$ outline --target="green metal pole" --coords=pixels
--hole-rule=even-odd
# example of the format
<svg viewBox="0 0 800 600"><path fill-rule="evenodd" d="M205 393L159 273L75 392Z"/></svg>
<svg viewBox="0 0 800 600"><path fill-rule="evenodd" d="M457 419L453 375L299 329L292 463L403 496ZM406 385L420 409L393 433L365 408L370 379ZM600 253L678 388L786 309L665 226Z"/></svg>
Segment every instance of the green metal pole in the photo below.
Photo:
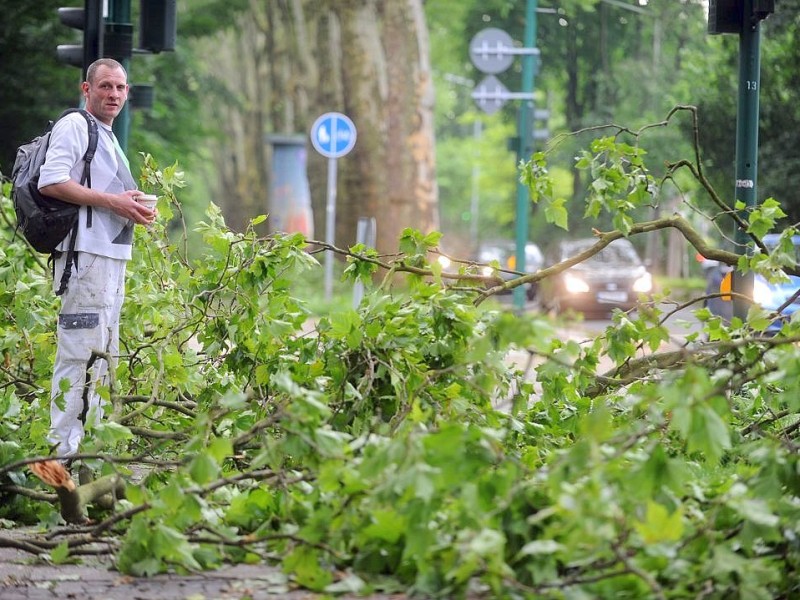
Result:
<svg viewBox="0 0 800 600"><path fill-rule="evenodd" d="M131 0L109 0L107 23L131 25ZM130 125L130 120L129 103L126 102L122 110L113 123L113 129L123 151L127 153ZM129 76L127 81L130 83L130 58L124 58L120 61Z"/></svg>
<svg viewBox="0 0 800 600"><path fill-rule="evenodd" d="M752 17L753 0L745 0L743 22L739 43L739 81L736 138L736 153L735 198L746 206L739 214L742 219L747 221L749 213L757 204L758 133L760 77L760 20ZM744 275L736 271L733 275L733 291L752 298L753 274ZM752 253L752 245L747 245L748 237L744 229L737 226L735 237L738 254ZM734 315L745 319L750 304L748 300L734 298Z"/></svg>
<svg viewBox="0 0 800 600"><path fill-rule="evenodd" d="M516 258L515 271L526 272L526 257L525 248L528 241L529 227L530 198L527 186L518 182L516 209ZM518 118L519 144L517 150L517 165L522 160L527 160L533 151L532 144L533 100L523 100L520 106ZM524 48L535 48L537 25L536 19L537 0L527 0L524 39ZM522 57L522 93L532 93L534 89L534 55L527 54ZM525 290L520 286L513 290L514 309L520 314L524 309L525 303Z"/></svg>

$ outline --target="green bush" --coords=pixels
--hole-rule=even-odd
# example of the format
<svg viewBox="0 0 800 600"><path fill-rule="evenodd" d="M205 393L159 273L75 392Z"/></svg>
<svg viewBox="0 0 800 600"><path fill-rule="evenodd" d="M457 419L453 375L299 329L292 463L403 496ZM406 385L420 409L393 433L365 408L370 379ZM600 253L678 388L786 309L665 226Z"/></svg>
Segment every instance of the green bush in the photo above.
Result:
<svg viewBox="0 0 800 600"><path fill-rule="evenodd" d="M768 321L755 308L746 324L737 319L729 328L701 309L707 341L695 336L684 349L661 349L669 337L657 302L633 316L617 312L611 327L585 344L563 338L549 319L483 307L483 291L468 277L457 285L425 258L439 237L406 230L397 260L383 265L371 248L351 248L345 277L362 279L369 289L361 306L330 311L308 324L311 311L294 293L298 283L320 268L300 235L259 237L228 231L214 205L198 228L203 240L202 258L192 263L162 225L175 218L177 173L148 161L144 177L162 193L160 225L137 229L123 318L122 353L107 394L108 418L85 437L82 460L102 472L119 472L129 478L125 499L111 513L96 509L97 524L88 532L52 531L70 554L99 540L107 541L121 571L138 575L213 568L226 562L277 562L300 585L315 591L407 590L427 597L558 598L789 598L799 594L800 531L798 441L800 401L800 330L791 323L775 338L759 334ZM6 237L0 286L3 301L0 472L4 518L24 522L39 514L54 527L59 519L31 495L40 485L23 466L46 453L47 393L53 350L54 305L43 266L35 265L23 242ZM632 148L604 141L585 161L612 161L597 171L597 181L614 180L594 201L623 214L627 208L608 194L634 204L651 202L646 169ZM530 353L532 373L510 366L505 357L511 349ZM536 157L537 201L546 203L546 160ZM628 235L638 235L640 225L620 214L616 220ZM51 542L33 537L30 546L48 553ZM385 268L390 273L375 287L372 277ZM597 233L602 243L621 232ZM662 226L685 227L671 216Z"/></svg>

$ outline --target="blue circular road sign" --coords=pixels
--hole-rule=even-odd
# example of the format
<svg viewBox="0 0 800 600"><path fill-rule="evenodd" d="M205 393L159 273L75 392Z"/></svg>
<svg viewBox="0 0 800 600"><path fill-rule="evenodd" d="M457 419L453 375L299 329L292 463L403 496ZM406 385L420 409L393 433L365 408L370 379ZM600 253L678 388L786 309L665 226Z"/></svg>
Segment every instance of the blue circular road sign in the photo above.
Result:
<svg viewBox="0 0 800 600"><path fill-rule="evenodd" d="M357 134L355 126L351 120L346 115L335 112L328 112L317 118L312 127L310 135L313 147L321 154L329 158L337 158L348 154L355 145Z"/></svg>

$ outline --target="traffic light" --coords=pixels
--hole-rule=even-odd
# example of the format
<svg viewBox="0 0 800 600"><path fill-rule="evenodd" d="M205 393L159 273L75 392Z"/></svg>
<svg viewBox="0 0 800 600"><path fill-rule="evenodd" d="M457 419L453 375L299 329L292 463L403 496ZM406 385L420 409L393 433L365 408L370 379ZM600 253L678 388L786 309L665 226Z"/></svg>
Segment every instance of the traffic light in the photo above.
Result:
<svg viewBox="0 0 800 600"><path fill-rule="evenodd" d="M58 60L67 64L81 68L85 79L86 70L91 63L102 56L103 50L103 25L102 0L85 0L85 8L71 7L58 8L58 14L60 22L69 27L83 31L82 45L58 45L57 50Z"/></svg>
<svg viewBox="0 0 800 600"><path fill-rule="evenodd" d="M105 24L104 39L103 56L111 58L123 63L127 60L131 58L133 51L133 26L129 23L108 22Z"/></svg>
<svg viewBox="0 0 800 600"><path fill-rule="evenodd" d="M775 10L775 0L749 0L751 11L750 15L745 15L748 0L709 0L708 29L709 34L741 33L743 26L747 23L754 23L764 19Z"/></svg>
<svg viewBox="0 0 800 600"><path fill-rule="evenodd" d="M708 30L709 34L738 33L741 31L744 6L744 0L710 0L709 4L708 25Z"/></svg>
<svg viewBox="0 0 800 600"><path fill-rule="evenodd" d="M775 11L775 0L753 0L753 16L755 19L762 20Z"/></svg>
<svg viewBox="0 0 800 600"><path fill-rule="evenodd" d="M153 53L159 53L163 51L174 51L176 39L177 21L177 0L140 0L140 36L139 45L140 49Z"/></svg>

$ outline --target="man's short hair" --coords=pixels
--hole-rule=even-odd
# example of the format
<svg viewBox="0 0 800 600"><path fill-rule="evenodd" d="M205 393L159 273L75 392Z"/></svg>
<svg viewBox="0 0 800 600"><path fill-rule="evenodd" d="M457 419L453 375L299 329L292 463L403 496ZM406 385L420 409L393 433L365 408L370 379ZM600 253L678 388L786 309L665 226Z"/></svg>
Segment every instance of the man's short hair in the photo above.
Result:
<svg viewBox="0 0 800 600"><path fill-rule="evenodd" d="M92 83L94 81L97 69L101 66L106 66L113 69L118 68L122 70L127 80L127 73L123 65L114 59L110 58L100 58L91 63L87 70L87 74L86 78L87 82Z"/></svg>

